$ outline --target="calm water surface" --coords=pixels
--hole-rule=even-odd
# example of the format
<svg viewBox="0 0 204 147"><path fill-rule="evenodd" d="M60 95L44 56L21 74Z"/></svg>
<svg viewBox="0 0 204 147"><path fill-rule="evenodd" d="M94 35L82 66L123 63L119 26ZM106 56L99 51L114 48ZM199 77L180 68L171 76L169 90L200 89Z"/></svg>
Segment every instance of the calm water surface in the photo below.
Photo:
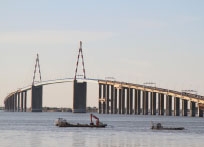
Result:
<svg viewBox="0 0 204 147"><path fill-rule="evenodd" d="M172 117L133 115L110 115L96 114L102 122L109 124L107 128L61 128L54 126L54 120L59 117L63 117L70 122L75 123L90 123L89 113L85 114L59 113L18 113L0 112L0 147L7 147L54 147L58 146L63 147L100 147L141 147L139 146L151 147L200 147L204 146L204 118L193 117L178 117L170 116ZM174 130L170 131L165 130L161 131L150 129L151 121L160 122L165 126L174 127L185 127L185 130L177 131Z"/></svg>

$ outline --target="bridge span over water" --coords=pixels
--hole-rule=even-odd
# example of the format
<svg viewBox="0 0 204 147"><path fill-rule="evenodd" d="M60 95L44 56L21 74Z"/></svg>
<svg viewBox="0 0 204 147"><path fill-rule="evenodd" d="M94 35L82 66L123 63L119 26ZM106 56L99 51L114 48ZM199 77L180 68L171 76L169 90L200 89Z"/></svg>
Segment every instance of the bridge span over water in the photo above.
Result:
<svg viewBox="0 0 204 147"><path fill-rule="evenodd" d="M64 78L66 79L61 79L45 81L40 82L33 85L28 86L10 93L4 100L5 108L6 111L15 112L25 112L27 108L26 104L27 98L27 91L31 89L31 112L42 112L43 86L60 83L72 82L74 86L77 82L77 84L85 84L85 86L87 82L93 82L98 83L98 89L99 93L97 98L98 100L98 112L105 114L130 114L141 115L139 114L148 115L161 115L172 116L170 115L179 116L196 116L203 117L204 100L204 96L199 95L185 92L181 92L152 86L143 85L116 81L97 79L84 79ZM75 107L73 103L73 109L76 109L75 112L85 112L86 106L86 85L84 88L82 85L82 88L78 88L77 93L84 93L85 96L82 95L77 101L83 101L83 103L77 102L80 106L76 106Z"/></svg>
<svg viewBox="0 0 204 147"><path fill-rule="evenodd" d="M203 117L204 101L204 96L202 96L195 94L185 92L181 92L157 87L130 83L115 81L99 80L99 113L124 114L135 114L140 115L138 114L149 115L147 114L154 115L161 115L172 116L170 115L179 116L196 116L197 113L199 117Z"/></svg>
<svg viewBox="0 0 204 147"><path fill-rule="evenodd" d="M27 111L27 91L31 90L31 112L42 112L43 87L47 85L60 83L73 82L73 113L86 113L87 87L87 82L93 82L98 83L98 91L99 91L97 99L98 99L98 113L109 114L118 114L141 115L139 114L147 115L186 116L196 116L203 117L204 103L204 96L199 95L188 92L181 92L173 90L151 86L123 82L111 80L96 79L86 78L83 58L82 49L82 42L80 42L79 54L78 55L75 73L75 78L68 78L45 81L41 81L41 77L39 61L38 54L37 56L32 85L27 86L19 89L8 94L4 100L5 111L14 112L23 112ZM78 65L80 54L82 58L83 72L83 78L78 78L77 75ZM35 75L37 64L39 68L40 78L40 82L36 83L35 81Z"/></svg>

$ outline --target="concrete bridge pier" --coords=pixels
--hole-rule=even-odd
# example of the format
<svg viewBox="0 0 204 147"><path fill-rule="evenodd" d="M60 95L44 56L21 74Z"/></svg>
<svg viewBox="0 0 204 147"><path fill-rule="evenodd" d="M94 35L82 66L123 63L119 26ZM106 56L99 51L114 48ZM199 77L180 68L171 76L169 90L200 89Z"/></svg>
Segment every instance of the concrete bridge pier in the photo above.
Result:
<svg viewBox="0 0 204 147"><path fill-rule="evenodd" d="M98 109L98 113L101 114L102 112L102 105L103 101L101 100L102 98L102 91L101 93L102 89L102 84L99 83L99 95L98 106L99 104Z"/></svg>
<svg viewBox="0 0 204 147"><path fill-rule="evenodd" d="M203 117L203 110L199 108L201 107L198 106L198 115L199 117Z"/></svg>
<svg viewBox="0 0 204 147"><path fill-rule="evenodd" d="M42 85L40 86L32 86L31 93L31 112L42 112L42 97L43 91L43 87ZM26 96L25 97L26 99Z"/></svg>
<svg viewBox="0 0 204 147"><path fill-rule="evenodd" d="M27 91L22 91L21 94L19 93L19 99L21 99L20 101L21 107L20 105L21 109L20 107L21 111L22 112L26 112L27 110ZM21 95L21 98L20 96ZM31 107L32 107L32 106L31 105Z"/></svg>
<svg viewBox="0 0 204 147"><path fill-rule="evenodd" d="M126 88L126 101L127 99L126 104L126 114L130 114L130 89L128 88Z"/></svg>
<svg viewBox="0 0 204 147"><path fill-rule="evenodd" d="M158 101L158 112L159 110L158 114L160 115L164 115L164 94L159 94Z"/></svg>
<svg viewBox="0 0 204 147"><path fill-rule="evenodd" d="M124 87L122 89L122 104L121 102L122 106L122 114L125 114L125 91L126 91Z"/></svg>
<svg viewBox="0 0 204 147"><path fill-rule="evenodd" d="M24 92L22 90L21 95L21 112L25 111L24 110L23 106L24 108Z"/></svg>
<svg viewBox="0 0 204 147"><path fill-rule="evenodd" d="M143 115L148 115L148 98L149 92L147 91L143 91Z"/></svg>
<svg viewBox="0 0 204 147"><path fill-rule="evenodd" d="M12 95L10 99L11 100L10 105L10 112L14 112L14 95Z"/></svg>
<svg viewBox="0 0 204 147"><path fill-rule="evenodd" d="M9 100L7 99L5 102L5 109L8 113L9 110L9 106L10 108L9 104Z"/></svg>
<svg viewBox="0 0 204 147"><path fill-rule="evenodd" d="M196 110L195 106L195 102L190 101L190 115L191 117L195 117L195 108Z"/></svg>
<svg viewBox="0 0 204 147"><path fill-rule="evenodd" d="M151 95L151 99L150 97L151 101L150 107L151 115L156 115L156 92L152 92L150 93Z"/></svg>
<svg viewBox="0 0 204 147"><path fill-rule="evenodd" d="M168 95L166 95L166 116L172 116L172 96Z"/></svg>
<svg viewBox="0 0 204 147"><path fill-rule="evenodd" d="M9 99L10 99L10 96L9 98L8 97L4 103L5 103L5 109L8 113L9 112L10 106L9 100L10 101Z"/></svg>
<svg viewBox="0 0 204 147"><path fill-rule="evenodd" d="M203 109L200 108L200 106L198 106L198 115L199 117L203 117Z"/></svg>
<svg viewBox="0 0 204 147"><path fill-rule="evenodd" d="M114 87L114 101L113 99L114 107L114 112L112 113L117 114L118 113L117 108L117 101L118 95L118 91L116 87Z"/></svg>
<svg viewBox="0 0 204 147"><path fill-rule="evenodd" d="M7 110L9 113L10 109L10 98L8 98L7 101Z"/></svg>
<svg viewBox="0 0 204 147"><path fill-rule="evenodd" d="M141 104L140 106L141 98L141 90L139 90L135 89L135 97L134 101L135 99L134 113L138 115L140 115L141 111L140 113Z"/></svg>
<svg viewBox="0 0 204 147"><path fill-rule="evenodd" d="M122 114L122 110L121 112L122 106L122 88L120 88L119 91L119 104L118 113L121 114Z"/></svg>
<svg viewBox="0 0 204 147"><path fill-rule="evenodd" d="M133 114L133 89L132 88L128 89L130 90L129 93L130 91L129 96L130 96L129 101L129 110L130 114Z"/></svg>
<svg viewBox="0 0 204 147"><path fill-rule="evenodd" d="M10 112L14 112L14 95L12 95L11 98L11 107Z"/></svg>
<svg viewBox="0 0 204 147"><path fill-rule="evenodd" d="M8 99L4 101L5 109L6 113L8 111L9 107Z"/></svg>
<svg viewBox="0 0 204 147"><path fill-rule="evenodd" d="M24 91L24 112L28 111L27 110L27 91Z"/></svg>
<svg viewBox="0 0 204 147"><path fill-rule="evenodd" d="M17 111L20 112L20 92L18 92L17 95L18 102L17 105Z"/></svg>
<svg viewBox="0 0 204 147"><path fill-rule="evenodd" d="M8 113L9 112L10 106L10 102L9 104L10 100L10 96L9 99L8 97L4 103L5 103L5 109Z"/></svg>
<svg viewBox="0 0 204 147"><path fill-rule="evenodd" d="M11 100L11 98L10 96L7 100L7 104L8 106L7 111L9 112L11 108L11 102L10 104Z"/></svg>
<svg viewBox="0 0 204 147"><path fill-rule="evenodd" d="M77 80L74 80L73 85L74 83L73 88L73 92L74 90L73 95L73 113L86 113L86 105L87 89L87 84L86 82L78 83ZM39 95L42 90L40 91L39 89ZM42 104L41 105L42 107Z"/></svg>
<svg viewBox="0 0 204 147"><path fill-rule="evenodd" d="M174 97L174 116L180 116L180 99L176 97Z"/></svg>
<svg viewBox="0 0 204 147"><path fill-rule="evenodd" d="M115 90L113 85L110 86L111 91L110 96L110 105L111 105L110 109L110 113L113 114L114 110L114 101L115 97L114 96Z"/></svg>
<svg viewBox="0 0 204 147"><path fill-rule="evenodd" d="M14 96L14 112L18 111L17 110L17 93L16 93L12 96Z"/></svg>
<svg viewBox="0 0 204 147"><path fill-rule="evenodd" d="M106 84L103 84L103 96L104 100L102 108L103 115L104 114L106 113L106 106L107 102L106 93Z"/></svg>
<svg viewBox="0 0 204 147"><path fill-rule="evenodd" d="M106 99L106 114L109 114L110 107L109 102L110 104L110 92L109 94L110 90L110 85L108 84L105 85L106 89L105 97Z"/></svg>
<svg viewBox="0 0 204 147"><path fill-rule="evenodd" d="M182 102L182 116L187 116L187 111L188 109L187 108L188 104L187 106L188 102L188 101L183 99Z"/></svg>
<svg viewBox="0 0 204 147"><path fill-rule="evenodd" d="M4 101L4 111L7 111L8 108L7 101L8 100Z"/></svg>

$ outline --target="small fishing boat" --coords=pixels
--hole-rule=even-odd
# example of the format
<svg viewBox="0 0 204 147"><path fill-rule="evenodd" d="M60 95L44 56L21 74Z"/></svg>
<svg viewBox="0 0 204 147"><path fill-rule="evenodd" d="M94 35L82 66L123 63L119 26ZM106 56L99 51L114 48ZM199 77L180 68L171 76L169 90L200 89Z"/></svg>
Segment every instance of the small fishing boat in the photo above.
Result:
<svg viewBox="0 0 204 147"><path fill-rule="evenodd" d="M91 120L90 124L82 124L78 123L76 124L70 123L66 120L62 118L58 118L55 122L55 125L61 127L84 127L99 128L104 128L108 125L106 124L105 124L99 121L99 118L92 114L90 114L90 118ZM95 124L92 120L92 118L95 118L96 119L96 123Z"/></svg>
<svg viewBox="0 0 204 147"><path fill-rule="evenodd" d="M162 123L158 123L155 125L152 121L152 125L151 129L156 130L184 130L184 127L164 127L160 124Z"/></svg>

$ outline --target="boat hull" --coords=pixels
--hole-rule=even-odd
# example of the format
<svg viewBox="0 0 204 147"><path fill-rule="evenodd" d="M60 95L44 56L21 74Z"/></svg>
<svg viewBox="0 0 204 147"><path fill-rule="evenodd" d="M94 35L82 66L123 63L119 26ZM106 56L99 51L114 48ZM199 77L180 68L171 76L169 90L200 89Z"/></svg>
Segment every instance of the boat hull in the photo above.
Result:
<svg viewBox="0 0 204 147"><path fill-rule="evenodd" d="M152 130L184 130L184 128L183 127L171 128L156 128L152 127Z"/></svg>
<svg viewBox="0 0 204 147"><path fill-rule="evenodd" d="M183 127L163 127L161 124L161 123L154 124L152 121L152 125L151 129L156 130L182 130L185 128Z"/></svg>
<svg viewBox="0 0 204 147"><path fill-rule="evenodd" d="M81 124L65 124L63 125L57 125L60 127L81 127L94 128L104 128L108 125L105 124L101 125L95 125Z"/></svg>

